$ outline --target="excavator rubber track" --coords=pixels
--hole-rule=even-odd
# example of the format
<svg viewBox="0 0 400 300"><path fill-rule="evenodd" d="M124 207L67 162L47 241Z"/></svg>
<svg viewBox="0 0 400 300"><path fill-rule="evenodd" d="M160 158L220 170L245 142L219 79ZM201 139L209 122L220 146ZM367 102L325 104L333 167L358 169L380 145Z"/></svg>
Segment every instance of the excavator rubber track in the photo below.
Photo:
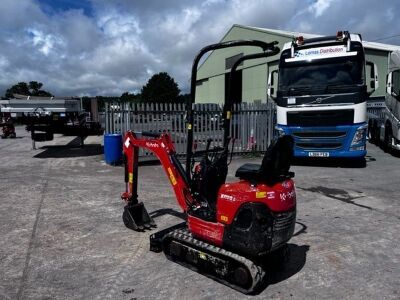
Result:
<svg viewBox="0 0 400 300"><path fill-rule="evenodd" d="M261 266L246 258L237 254L194 238L187 228L175 230L166 234L162 241L163 251L168 259L213 279L245 294L250 294L255 293L260 285L263 281L265 276L265 272Z"/></svg>

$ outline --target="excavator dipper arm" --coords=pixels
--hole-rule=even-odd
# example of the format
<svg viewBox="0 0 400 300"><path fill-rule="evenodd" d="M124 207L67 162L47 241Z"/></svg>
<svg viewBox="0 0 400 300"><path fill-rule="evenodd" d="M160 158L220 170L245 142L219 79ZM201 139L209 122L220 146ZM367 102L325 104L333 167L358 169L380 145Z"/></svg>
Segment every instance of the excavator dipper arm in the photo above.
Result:
<svg viewBox="0 0 400 300"><path fill-rule="evenodd" d="M125 135L123 145L123 150L125 165L125 175L126 191L120 196L126 203L124 211L123 219L126 226L134 230L141 230L155 226L154 222L149 215L146 210L143 203L138 201L138 160L139 148L145 149L154 153L160 161L162 166L168 177L174 191L178 204L185 213L191 207L198 205L191 195L185 172L176 156L175 148L169 134L165 133L160 134L143 132L139 133L128 131Z"/></svg>

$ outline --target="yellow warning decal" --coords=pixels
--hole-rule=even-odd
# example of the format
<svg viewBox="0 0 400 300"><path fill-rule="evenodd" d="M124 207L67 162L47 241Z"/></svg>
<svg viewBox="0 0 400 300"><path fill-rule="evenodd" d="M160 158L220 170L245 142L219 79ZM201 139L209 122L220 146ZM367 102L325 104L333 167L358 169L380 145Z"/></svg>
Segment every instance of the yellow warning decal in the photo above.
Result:
<svg viewBox="0 0 400 300"><path fill-rule="evenodd" d="M262 198L266 198L267 194L265 191L257 191L256 193L256 197L257 199Z"/></svg>
<svg viewBox="0 0 400 300"><path fill-rule="evenodd" d="M129 173L129 183L133 183L133 173Z"/></svg>
<svg viewBox="0 0 400 300"><path fill-rule="evenodd" d="M228 217L224 215L221 215L220 219L222 220L220 221L228 222Z"/></svg>
<svg viewBox="0 0 400 300"><path fill-rule="evenodd" d="M177 184L177 182L172 170L170 169L172 168L168 168L169 177L172 184L175 185Z"/></svg>
<svg viewBox="0 0 400 300"><path fill-rule="evenodd" d="M231 119L231 111L227 111L227 116L226 117L227 119Z"/></svg>
<svg viewBox="0 0 400 300"><path fill-rule="evenodd" d="M192 124L188 123L187 127L190 131L192 128Z"/></svg>

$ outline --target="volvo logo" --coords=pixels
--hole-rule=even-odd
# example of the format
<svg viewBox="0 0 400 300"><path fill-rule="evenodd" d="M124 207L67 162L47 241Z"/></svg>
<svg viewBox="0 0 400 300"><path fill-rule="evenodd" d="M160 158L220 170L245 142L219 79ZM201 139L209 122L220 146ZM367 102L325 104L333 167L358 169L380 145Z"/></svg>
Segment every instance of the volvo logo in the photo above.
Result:
<svg viewBox="0 0 400 300"><path fill-rule="evenodd" d="M332 95L332 96L323 97L319 97L312 101L307 104L315 104L313 103L321 104L322 102L335 96L336 95Z"/></svg>

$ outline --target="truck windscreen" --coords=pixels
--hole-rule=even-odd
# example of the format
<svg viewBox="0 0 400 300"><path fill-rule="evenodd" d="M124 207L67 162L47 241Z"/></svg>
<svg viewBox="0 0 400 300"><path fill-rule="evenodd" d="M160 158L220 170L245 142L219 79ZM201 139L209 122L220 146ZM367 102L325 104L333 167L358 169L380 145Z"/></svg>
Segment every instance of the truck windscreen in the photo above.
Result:
<svg viewBox="0 0 400 300"><path fill-rule="evenodd" d="M296 62L288 62L280 65L279 82L279 90L283 92L290 90L302 90L306 89L312 95L314 90L316 93L320 93L321 89L326 93L332 93L337 92L333 87L344 88L363 84L363 63L355 56L351 57L345 57L330 59L324 59Z"/></svg>

